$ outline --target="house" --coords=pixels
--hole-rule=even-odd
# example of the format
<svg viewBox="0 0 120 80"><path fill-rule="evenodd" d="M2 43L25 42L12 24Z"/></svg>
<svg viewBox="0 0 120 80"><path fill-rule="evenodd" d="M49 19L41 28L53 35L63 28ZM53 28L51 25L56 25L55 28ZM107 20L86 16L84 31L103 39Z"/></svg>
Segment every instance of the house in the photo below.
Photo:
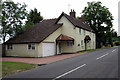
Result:
<svg viewBox="0 0 120 80"><path fill-rule="evenodd" d="M94 49L96 48L95 35L95 33L93 29L86 23L81 19L77 19L75 16L76 12L73 10L71 10L70 15L65 14L67 13L62 12L62 13L58 18L54 19L47 19L42 21L21 34L13 38L12 38L5 43L6 49L6 56L11 56L28 57L44 57L51 56L64 53L75 53L79 51L85 50Z"/></svg>

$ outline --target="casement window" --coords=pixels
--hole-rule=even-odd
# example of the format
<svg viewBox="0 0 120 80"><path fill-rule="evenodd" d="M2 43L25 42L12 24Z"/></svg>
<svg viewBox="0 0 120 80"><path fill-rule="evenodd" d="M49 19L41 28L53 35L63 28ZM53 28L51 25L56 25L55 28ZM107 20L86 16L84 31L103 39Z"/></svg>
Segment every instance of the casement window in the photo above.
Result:
<svg viewBox="0 0 120 80"><path fill-rule="evenodd" d="M83 29L79 28L79 34L82 34L82 30Z"/></svg>
<svg viewBox="0 0 120 80"><path fill-rule="evenodd" d="M7 47L8 50L12 50L13 49L13 45L12 44L8 44Z"/></svg>
<svg viewBox="0 0 120 80"><path fill-rule="evenodd" d="M89 41L89 47L91 47L91 41Z"/></svg>
<svg viewBox="0 0 120 80"><path fill-rule="evenodd" d="M81 41L81 48L85 47L84 46L84 43L82 39Z"/></svg>
<svg viewBox="0 0 120 80"><path fill-rule="evenodd" d="M85 34L85 30L83 30L84 36Z"/></svg>
<svg viewBox="0 0 120 80"><path fill-rule="evenodd" d="M95 44L93 40L93 42L93 47Z"/></svg>
<svg viewBox="0 0 120 80"><path fill-rule="evenodd" d="M72 46L73 44L72 40L71 42L70 40L68 43L67 41L67 46Z"/></svg>
<svg viewBox="0 0 120 80"><path fill-rule="evenodd" d="M92 34L92 32L90 32L90 37Z"/></svg>
<svg viewBox="0 0 120 80"><path fill-rule="evenodd" d="M35 44L33 43L29 44L28 45L28 49L31 50L35 50Z"/></svg>
<svg viewBox="0 0 120 80"><path fill-rule="evenodd" d="M81 45L83 45L83 40L81 40Z"/></svg>

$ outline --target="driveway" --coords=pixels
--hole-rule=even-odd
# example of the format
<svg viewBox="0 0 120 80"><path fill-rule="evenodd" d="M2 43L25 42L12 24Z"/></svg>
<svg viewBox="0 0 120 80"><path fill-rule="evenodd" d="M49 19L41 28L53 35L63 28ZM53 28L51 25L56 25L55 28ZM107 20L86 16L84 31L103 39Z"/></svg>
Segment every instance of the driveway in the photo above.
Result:
<svg viewBox="0 0 120 80"><path fill-rule="evenodd" d="M21 62L35 64L46 64L54 62L65 59L72 57L77 56L81 54L84 54L82 53L76 53L72 54L65 54L53 56L49 57L41 58L26 58L12 57L4 57L1 59L0 60L4 61L8 61Z"/></svg>

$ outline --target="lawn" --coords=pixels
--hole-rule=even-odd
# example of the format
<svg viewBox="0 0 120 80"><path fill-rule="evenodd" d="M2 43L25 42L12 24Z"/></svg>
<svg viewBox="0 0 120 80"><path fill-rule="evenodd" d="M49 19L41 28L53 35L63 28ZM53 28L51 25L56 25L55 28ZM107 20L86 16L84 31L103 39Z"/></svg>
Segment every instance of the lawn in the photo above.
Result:
<svg viewBox="0 0 120 80"><path fill-rule="evenodd" d="M2 73L2 77L3 77L16 73L25 71L36 67L38 66L35 64L31 64L19 62L14 62L4 61L2 62L0 62L1 63L2 63L2 72L0 71Z"/></svg>

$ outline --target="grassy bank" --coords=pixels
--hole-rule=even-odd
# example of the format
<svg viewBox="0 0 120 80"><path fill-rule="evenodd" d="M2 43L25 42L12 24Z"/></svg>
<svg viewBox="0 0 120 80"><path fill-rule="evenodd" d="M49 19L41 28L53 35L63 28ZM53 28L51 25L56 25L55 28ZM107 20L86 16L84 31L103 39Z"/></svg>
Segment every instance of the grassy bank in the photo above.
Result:
<svg viewBox="0 0 120 80"><path fill-rule="evenodd" d="M4 61L2 62L0 62L1 63L2 63L2 77L3 77L16 73L25 71L36 67L38 66L35 64L31 64L19 62L14 62Z"/></svg>

